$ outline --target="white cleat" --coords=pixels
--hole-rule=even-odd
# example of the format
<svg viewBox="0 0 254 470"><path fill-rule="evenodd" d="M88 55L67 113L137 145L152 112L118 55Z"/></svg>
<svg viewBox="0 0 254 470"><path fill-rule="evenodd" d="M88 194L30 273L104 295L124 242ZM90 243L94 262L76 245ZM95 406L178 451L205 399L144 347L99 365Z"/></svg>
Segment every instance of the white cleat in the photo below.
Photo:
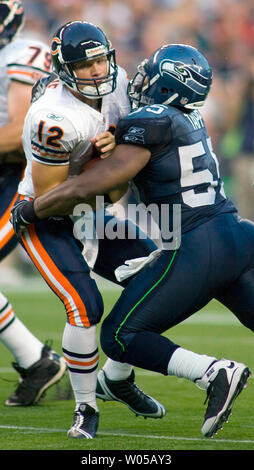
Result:
<svg viewBox="0 0 254 470"><path fill-rule="evenodd" d="M201 379L195 381L200 388L207 390L207 396L208 404L201 431L204 436L208 438L213 436L217 431L221 429L224 422L227 422L234 402L237 397L240 393L247 385L248 378L251 374L249 368L244 364L229 360L221 359L212 364Z"/></svg>

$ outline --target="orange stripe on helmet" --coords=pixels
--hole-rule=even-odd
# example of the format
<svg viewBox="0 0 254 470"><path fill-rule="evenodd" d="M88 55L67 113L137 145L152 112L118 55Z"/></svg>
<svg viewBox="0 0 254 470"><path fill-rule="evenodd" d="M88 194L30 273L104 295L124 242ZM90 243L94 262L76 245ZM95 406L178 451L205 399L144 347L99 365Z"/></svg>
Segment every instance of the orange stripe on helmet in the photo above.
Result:
<svg viewBox="0 0 254 470"><path fill-rule="evenodd" d="M61 41L58 37L54 37L52 40L51 45L51 55L55 55L59 53L58 48L58 47L61 43ZM52 49L52 47L55 42L57 43L57 46L55 50Z"/></svg>

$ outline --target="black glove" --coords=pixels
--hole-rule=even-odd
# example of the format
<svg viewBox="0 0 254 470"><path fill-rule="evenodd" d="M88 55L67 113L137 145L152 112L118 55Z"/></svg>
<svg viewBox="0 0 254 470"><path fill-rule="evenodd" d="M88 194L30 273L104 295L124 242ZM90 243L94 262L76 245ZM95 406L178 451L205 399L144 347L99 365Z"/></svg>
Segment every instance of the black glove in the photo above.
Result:
<svg viewBox="0 0 254 470"><path fill-rule="evenodd" d="M30 201L22 200L23 201L18 201L13 207L11 210L11 216L10 221L17 236L20 236L22 232L26 229L28 225L37 221L40 220L35 213L34 206L34 200Z"/></svg>

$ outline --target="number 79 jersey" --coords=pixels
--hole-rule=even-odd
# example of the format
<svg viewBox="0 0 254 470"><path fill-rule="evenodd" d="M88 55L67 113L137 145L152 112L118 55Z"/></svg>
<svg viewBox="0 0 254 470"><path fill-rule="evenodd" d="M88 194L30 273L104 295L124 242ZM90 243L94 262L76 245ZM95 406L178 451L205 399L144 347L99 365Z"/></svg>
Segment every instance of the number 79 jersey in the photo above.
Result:
<svg viewBox="0 0 254 470"><path fill-rule="evenodd" d="M31 86L42 77L47 76L51 70L51 58L50 51L47 45L40 41L27 39L17 39L0 50L0 127L8 123L8 88L11 81L17 81Z"/></svg>
<svg viewBox="0 0 254 470"><path fill-rule="evenodd" d="M117 144L133 144L143 146L149 149L151 153L151 158L149 162L133 180L134 185L140 201L146 205L157 204L160 209L162 204L170 205L169 216L172 217L172 208L174 204L181 204L181 228L183 233L204 222L215 215L222 212L233 212L237 210L231 201L226 197L223 187L223 183L220 177L218 161L213 151L211 141L199 110L195 110L187 114L174 107L162 105L144 106L130 113L118 123L116 138Z"/></svg>

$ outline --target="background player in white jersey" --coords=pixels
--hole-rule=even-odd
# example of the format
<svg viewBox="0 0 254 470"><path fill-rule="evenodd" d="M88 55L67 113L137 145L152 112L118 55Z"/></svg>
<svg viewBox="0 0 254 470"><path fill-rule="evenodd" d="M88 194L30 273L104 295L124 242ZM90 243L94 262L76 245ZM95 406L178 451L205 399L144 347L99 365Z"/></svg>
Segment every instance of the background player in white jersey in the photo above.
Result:
<svg viewBox="0 0 254 470"><path fill-rule="evenodd" d="M37 79L48 74L51 66L51 57L47 46L39 41L17 39L16 36L22 27L24 18L22 4L18 1L0 1L0 188L1 192L0 207L0 260L4 259L13 249L18 242L9 220L11 206L16 197L18 184L22 176L25 165L24 155L22 149L22 132L24 119L30 103L32 86ZM16 316L11 305L4 295L0 293L0 339L13 355L16 362L12 364L22 380L12 395L4 403L9 406L31 405L37 402L45 390L61 378L66 368L64 360L47 345L42 344L25 326Z"/></svg>
<svg viewBox="0 0 254 470"><path fill-rule="evenodd" d="M115 64L115 52L103 32L93 24L75 20L59 28L52 41L51 51L55 74L48 78L42 80L34 87L32 103L25 120L23 135L23 144L27 162L24 178L19 186L19 200L30 198L43 194L80 170L84 164L82 157L91 146L91 142L97 135L97 147L104 153L114 147L114 137L108 130L116 125L119 119L128 113L129 107L126 72ZM90 269L82 254L83 246L73 235L73 220L69 217L53 218L31 226L22 238L22 243L28 254L50 287L64 304L67 318L62 344L76 403L73 425L68 433L68 437L81 438L91 438L95 436L98 424L98 410L95 393L99 358L96 335L96 324L100 321L103 311L103 301L95 282L90 276ZM165 415L165 409L156 401L139 390L134 383L134 372L131 366L108 360L104 369L99 375L98 394L101 398L121 401L129 406L132 411L143 416L157 418ZM123 263L125 259L146 256L157 247L150 239L133 241L126 238L122 240L100 239L96 248L98 256L93 256L92 270L112 281L116 267ZM138 228L130 222L122 220L124 228L135 233ZM120 197L126 187L115 195L115 191L109 194L110 201Z"/></svg>

